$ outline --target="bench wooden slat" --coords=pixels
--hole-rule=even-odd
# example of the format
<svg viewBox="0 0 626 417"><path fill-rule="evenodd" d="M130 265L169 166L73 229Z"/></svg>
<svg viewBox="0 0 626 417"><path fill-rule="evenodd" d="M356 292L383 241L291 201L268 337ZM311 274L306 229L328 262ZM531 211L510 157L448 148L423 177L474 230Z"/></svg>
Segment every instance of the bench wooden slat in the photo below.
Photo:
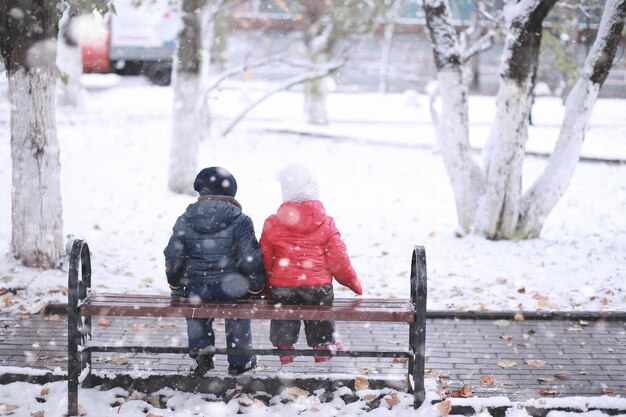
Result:
<svg viewBox="0 0 626 417"><path fill-rule="evenodd" d="M212 318L273 319L298 320L330 320L403 322L410 323L414 321L413 305L407 300L359 299L335 299L333 306L303 305L278 305L266 300L239 300L224 302L206 301L198 304L186 299L175 299L165 296L142 295L127 297L119 297L119 295L98 294L90 297L81 304L79 310L81 315L86 316L104 315L108 316L179 317Z"/></svg>
<svg viewBox="0 0 626 417"><path fill-rule="evenodd" d="M169 303L172 298L168 295L146 294L130 294L108 293L94 293L86 300L90 303L101 302L130 303L134 304L139 303ZM404 308L410 301L406 299L366 298L368 299L358 298L335 298L334 305L354 305L354 302L365 303L369 306L374 306L378 304L381 308ZM246 303L250 300L234 300L227 303Z"/></svg>

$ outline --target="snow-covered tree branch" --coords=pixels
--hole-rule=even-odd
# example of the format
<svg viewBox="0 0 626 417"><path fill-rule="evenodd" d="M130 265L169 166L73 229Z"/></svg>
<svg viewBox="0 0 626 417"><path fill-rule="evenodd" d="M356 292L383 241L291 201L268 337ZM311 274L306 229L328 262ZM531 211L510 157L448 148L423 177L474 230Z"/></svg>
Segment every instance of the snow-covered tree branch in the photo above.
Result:
<svg viewBox="0 0 626 417"><path fill-rule="evenodd" d="M320 79L329 75L336 71L344 65L346 60L335 63L332 63L314 68L310 72L299 74L288 79L266 92L243 110L233 120L223 132L221 136L226 136L250 111L274 94L278 92L287 90L296 85Z"/></svg>

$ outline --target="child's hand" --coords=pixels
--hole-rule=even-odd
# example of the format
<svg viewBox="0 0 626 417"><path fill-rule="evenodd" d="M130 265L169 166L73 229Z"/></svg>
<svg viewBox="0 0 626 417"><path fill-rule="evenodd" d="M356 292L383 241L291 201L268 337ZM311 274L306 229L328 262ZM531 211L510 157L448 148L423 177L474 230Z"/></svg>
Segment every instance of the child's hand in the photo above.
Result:
<svg viewBox="0 0 626 417"><path fill-rule="evenodd" d="M258 291L254 291L248 290L248 299L257 300L258 300L262 299L264 288Z"/></svg>
<svg viewBox="0 0 626 417"><path fill-rule="evenodd" d="M170 286L171 291L170 293L171 297L185 297L185 286L175 287Z"/></svg>
<svg viewBox="0 0 626 417"><path fill-rule="evenodd" d="M362 295L362 289L361 285L359 281L355 279L355 280L350 282L347 286L355 293L358 295Z"/></svg>

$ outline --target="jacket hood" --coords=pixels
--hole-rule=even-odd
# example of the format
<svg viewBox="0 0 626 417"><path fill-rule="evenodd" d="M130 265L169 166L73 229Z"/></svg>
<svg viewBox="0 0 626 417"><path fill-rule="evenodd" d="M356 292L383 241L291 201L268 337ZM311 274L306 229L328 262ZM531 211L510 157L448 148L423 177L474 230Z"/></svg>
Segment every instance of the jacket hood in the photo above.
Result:
<svg viewBox="0 0 626 417"><path fill-rule="evenodd" d="M185 217L192 228L201 233L214 233L225 228L230 224L238 217L242 214L241 206L236 206L233 202L223 199L201 198L199 201L188 206L185 213Z"/></svg>
<svg viewBox="0 0 626 417"><path fill-rule="evenodd" d="M279 221L282 224L288 229L300 233L308 233L318 228L324 221L326 217L325 209L322 203L317 200L308 200L302 203L292 202L285 202L279 207L276 214Z"/></svg>

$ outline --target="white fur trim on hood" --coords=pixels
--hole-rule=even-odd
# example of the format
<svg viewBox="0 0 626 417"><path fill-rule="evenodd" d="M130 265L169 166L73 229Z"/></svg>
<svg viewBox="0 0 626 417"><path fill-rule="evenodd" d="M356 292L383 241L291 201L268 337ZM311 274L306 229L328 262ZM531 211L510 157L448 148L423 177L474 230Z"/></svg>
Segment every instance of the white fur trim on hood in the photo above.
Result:
<svg viewBox="0 0 626 417"><path fill-rule="evenodd" d="M319 189L317 181L314 175L306 168L297 164L291 164L281 169L278 173L278 178L281 183L283 202L297 202L301 203L308 200L317 200L319 197Z"/></svg>

